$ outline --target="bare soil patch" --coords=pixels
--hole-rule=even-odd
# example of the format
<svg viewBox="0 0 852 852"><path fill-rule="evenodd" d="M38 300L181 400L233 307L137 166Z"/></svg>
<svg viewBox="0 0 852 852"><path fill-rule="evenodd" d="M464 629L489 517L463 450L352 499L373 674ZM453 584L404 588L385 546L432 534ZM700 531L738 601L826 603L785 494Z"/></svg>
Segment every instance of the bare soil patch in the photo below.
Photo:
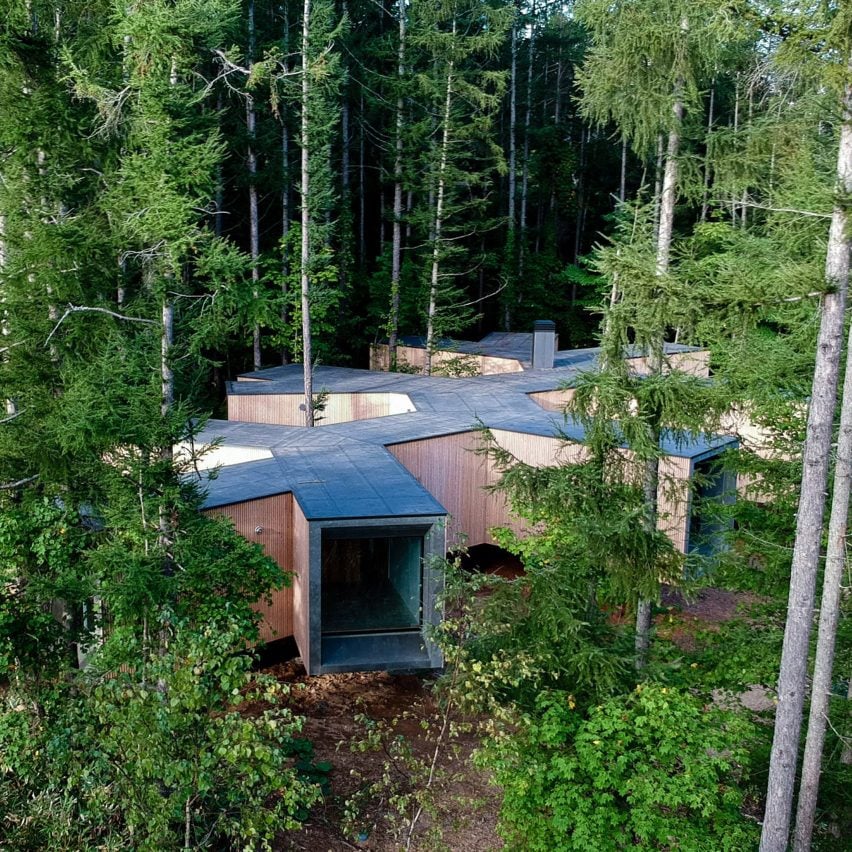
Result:
<svg viewBox="0 0 852 852"><path fill-rule="evenodd" d="M306 718L302 735L313 742L316 761L331 761L331 795L314 809L302 830L283 834L276 849L322 852L329 850L365 849L387 852L404 848L404 841L394 829L391 806L379 796L366 801L358 822L367 839L359 841L356 835L345 836L341 827L345 801L365 784L382 780L388 756L384 751L351 752L350 740L363 734L364 728L357 718L359 714L390 723L397 719L396 732L406 738L416 756L430 762L435 748L434 732L426 732L420 722L435 718L436 708L429 689L431 678L414 675L394 675L383 672L335 674L308 678L298 660L267 667L266 672L292 687L289 703L294 712ZM490 784L486 773L472 765L470 757L479 740L474 732L461 733L440 750L431 800L435 811L423 814L418 822L411 848L417 850L447 849L460 852L482 852L503 847L495 830L500 792ZM394 781L405 786L402 766Z"/></svg>

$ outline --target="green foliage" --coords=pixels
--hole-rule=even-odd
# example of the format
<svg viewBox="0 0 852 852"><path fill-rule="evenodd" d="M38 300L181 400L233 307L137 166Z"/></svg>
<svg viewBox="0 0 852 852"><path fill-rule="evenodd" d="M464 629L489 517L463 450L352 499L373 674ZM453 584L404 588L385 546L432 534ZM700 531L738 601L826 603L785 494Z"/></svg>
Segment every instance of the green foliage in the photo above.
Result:
<svg viewBox="0 0 852 852"><path fill-rule="evenodd" d="M707 706L689 695L666 687L639 685L631 695L610 699L583 712L569 692L548 690L539 696L535 714L519 717L517 732L489 740L479 758L505 792L500 827L510 849L541 850L626 849L747 850L756 842L757 826L741 816L748 744L753 736L751 726L735 714Z"/></svg>
<svg viewBox="0 0 852 852"><path fill-rule="evenodd" d="M591 46L578 78L583 94L582 112L592 121L603 125L612 120L640 153L645 154L656 147L658 134L668 131L675 121L672 107L677 97L686 102L688 111L699 105L701 88L715 69L728 42L744 38L745 18L737 7L745 4L720 4L712 0L667 0L661 3L642 0L623 0L614 4L605 0L585 0L578 4L577 16L590 32ZM642 98L634 97L637 90L642 92Z"/></svg>
<svg viewBox="0 0 852 852"><path fill-rule="evenodd" d="M219 843L248 844L269 850L273 836L282 828L295 827L297 817L318 798L318 788L294 767L288 746L299 722L279 706L283 689L273 680L251 674L251 658L241 651L243 631L240 621L220 622L202 629L184 622L172 623L168 651L146 654L145 647L122 633L136 666L119 671L101 670L99 663L107 654L91 656L89 669L45 690L31 690L16 676L7 692L0 721L0 782L7 806L1 832L13 848L32 848L59 843L66 849L103 848L215 848ZM264 702L269 708L253 716L239 707L242 702Z"/></svg>

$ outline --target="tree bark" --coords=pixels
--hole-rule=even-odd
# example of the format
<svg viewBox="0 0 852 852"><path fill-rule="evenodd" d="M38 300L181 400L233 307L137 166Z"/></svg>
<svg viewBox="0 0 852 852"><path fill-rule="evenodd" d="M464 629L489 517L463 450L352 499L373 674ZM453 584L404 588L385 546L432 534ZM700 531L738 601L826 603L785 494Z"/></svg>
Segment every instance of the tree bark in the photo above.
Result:
<svg viewBox="0 0 852 852"><path fill-rule="evenodd" d="M432 369L432 356L435 343L435 319L437 308L437 296L439 277L441 233L442 233L446 179L445 174L447 166L449 143L449 128L453 90L454 63L450 60L447 71L446 92L444 108L441 149L437 179L437 187L433 227L433 241L429 301L427 317L427 331L425 373L430 376ZM456 36L456 21L453 20L452 34Z"/></svg>
<svg viewBox="0 0 852 852"><path fill-rule="evenodd" d="M406 16L405 0L399 0L399 31L397 79L399 90L396 103L395 132L394 183L391 285L391 301L388 325L389 337L389 368L394 371L397 361L397 344L399 329L400 291L402 236L403 190L403 138L404 110L403 85L405 70Z"/></svg>
<svg viewBox="0 0 852 852"><path fill-rule="evenodd" d="M291 219L290 178L290 144L289 129L286 114L281 114L281 155L282 177L281 211L282 217L282 301L281 316L282 328L286 331L289 319L288 310L288 291L290 271L289 238ZM285 77L289 72L289 18L288 7L286 2L283 6L284 18L283 32L284 64ZM287 347L282 345L281 354L281 363L285 365L289 362Z"/></svg>
<svg viewBox="0 0 852 852"><path fill-rule="evenodd" d="M679 83L676 88L673 110L673 123L669 129L665 163L659 200L659 223L657 235L655 274L659 277L667 276L669 270L678 179L678 162L684 106L681 93L683 84ZM657 497L659 481L659 458L656 451L659 441L659 424L650 425L652 444L655 448L654 456L646 460L643 482L646 530L650 533L655 532L657 525ZM641 671L647 666L648 652L650 644L652 600L640 599L637 608L635 643L636 656L635 663L637 670ZM662 333L660 339L650 342L646 355L648 371L651 375L659 374L662 368L663 342ZM685 32L688 26L685 20L681 22L681 29Z"/></svg>
<svg viewBox="0 0 852 852"><path fill-rule="evenodd" d="M366 262L366 227L365 223L366 205L366 199L365 180L366 174L365 151L365 135L364 128L365 120L364 95L362 90L360 97L360 113L361 117L359 139L359 195L358 199L359 209L359 264L363 268Z"/></svg>
<svg viewBox="0 0 852 852"><path fill-rule="evenodd" d="M311 245L310 240L311 220L309 134L310 61L309 61L311 0L303 0L302 56L301 107L301 245L300 267L302 328L305 426L314 427L312 343L311 330L309 268L311 257Z"/></svg>
<svg viewBox="0 0 852 852"><path fill-rule="evenodd" d="M710 182L710 158L708 149L705 154L704 163L702 202L700 217L700 222L706 222L709 207L708 202ZM707 131L708 137L712 130L714 119L715 95L715 90L716 82L714 77L711 84L708 113Z"/></svg>
<svg viewBox="0 0 852 852"><path fill-rule="evenodd" d="M246 103L246 114L248 141L247 166L249 177L249 210L251 275L253 287L253 298L256 303L260 296L259 291L259 218L258 209L256 139L256 115L253 96L248 92ZM250 73L254 63L255 37L254 0L248 0L248 48L247 65ZM253 368L258 371L262 367L261 350L261 335L259 323L255 321L253 327Z"/></svg>
<svg viewBox="0 0 852 852"><path fill-rule="evenodd" d="M809 644L819 558L831 446L849 274L848 198L852 192L852 83L848 83L844 92L843 115L837 163L837 194L830 227L825 269L826 293L823 298L820 326L803 458L803 469L792 563L788 606L778 683L778 700L766 798L766 809L759 852L783 852L787 847L795 780L800 730L807 684ZM850 56L847 69L852 73L852 60Z"/></svg>
<svg viewBox="0 0 852 852"><path fill-rule="evenodd" d="M517 148L517 43L518 9L514 8L511 32L511 50L509 108L508 202L507 217L507 244L511 255L507 259L510 266L509 275L516 271L510 268L515 265L516 250L515 239L516 220ZM505 332L511 331L511 299L512 295L510 286L510 292L504 300L504 312L503 323Z"/></svg>
<svg viewBox="0 0 852 852"><path fill-rule="evenodd" d="M852 329L847 344L847 357L829 527L817 643L811 689L811 699L807 732L803 757L793 845L794 852L806 852L810 849L817 803L825 735L829 709L836 638L840 607L841 587L846 560L846 540L850 494L852 490L852 356Z"/></svg>
<svg viewBox="0 0 852 852"><path fill-rule="evenodd" d="M520 281L523 277L526 251L529 172L530 133L532 102L533 67L534 51L535 24L534 20L530 32L526 92L526 102L524 124L524 143L521 188L519 232L518 261L518 277ZM533 20L535 17L535 2L532 6Z"/></svg>

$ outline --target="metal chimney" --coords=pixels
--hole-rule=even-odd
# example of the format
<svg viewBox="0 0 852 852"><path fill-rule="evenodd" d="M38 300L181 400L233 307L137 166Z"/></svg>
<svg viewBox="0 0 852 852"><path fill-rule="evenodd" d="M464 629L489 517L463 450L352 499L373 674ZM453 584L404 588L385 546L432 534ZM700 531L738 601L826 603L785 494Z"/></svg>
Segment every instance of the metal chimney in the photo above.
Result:
<svg viewBox="0 0 852 852"><path fill-rule="evenodd" d="M556 350L556 327L554 322L549 320L539 320L534 322L533 332L532 369L553 369Z"/></svg>

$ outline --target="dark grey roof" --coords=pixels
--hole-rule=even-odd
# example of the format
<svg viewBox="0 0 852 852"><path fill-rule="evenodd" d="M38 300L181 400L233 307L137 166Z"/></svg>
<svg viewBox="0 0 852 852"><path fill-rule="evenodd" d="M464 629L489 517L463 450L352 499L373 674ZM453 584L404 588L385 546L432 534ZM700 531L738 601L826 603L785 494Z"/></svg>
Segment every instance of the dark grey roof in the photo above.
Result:
<svg viewBox="0 0 852 852"><path fill-rule="evenodd" d="M564 387L581 371L594 368L599 350L589 349L561 353L554 368L463 378L444 378L320 366L314 371L314 389L338 393L406 393L416 411L309 428L210 420L198 441L221 439L227 445L268 448L274 457L224 468L208 485L207 506L220 506L292 490L307 518L314 519L439 515L447 512L385 448L394 444L472 431L481 426L532 435L560 436L579 443L586 437L581 424L538 406L527 394ZM302 365L287 365L247 374L262 381L240 381L227 384L229 395L302 394L303 388ZM661 438L661 449L668 455L694 459L737 442L732 438L721 436L696 436L666 432ZM687 347L672 347L672 351L683 351Z"/></svg>

